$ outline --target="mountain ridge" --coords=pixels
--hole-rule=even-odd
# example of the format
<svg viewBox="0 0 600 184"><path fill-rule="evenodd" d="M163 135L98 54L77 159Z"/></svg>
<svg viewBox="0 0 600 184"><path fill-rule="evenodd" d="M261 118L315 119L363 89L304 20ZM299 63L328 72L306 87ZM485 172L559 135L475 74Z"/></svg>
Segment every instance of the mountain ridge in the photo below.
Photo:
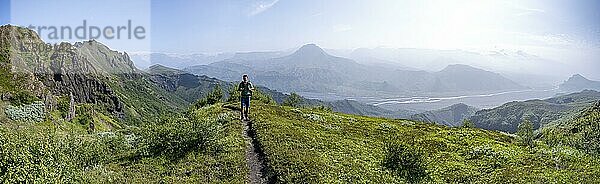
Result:
<svg viewBox="0 0 600 184"><path fill-rule="evenodd" d="M264 173L273 183L396 183L419 182L444 183L495 183L566 182L597 183L600 163L596 155L565 146L549 147L540 142L534 149L519 144L520 139L498 132L467 127L453 128L409 120L377 118L332 112L329 108L288 106L279 105L268 99L254 99L249 121L239 121L239 103L216 100L211 104L189 106L188 103L201 96L203 89L216 88L203 86L231 84L219 79L196 75L159 65L144 71L133 68L127 55L109 49L93 42L82 42L81 48L62 45L69 50L60 50L58 45L46 51L32 50L28 47L12 47L12 39L20 39L18 43L34 42L48 45L40 40L25 36L35 33L22 28L0 27L0 137L0 178L7 183L143 183L162 182L185 183L247 183L253 170L247 154L256 153L264 167ZM581 105L589 100L588 96L566 95L546 100L548 103ZM367 109L352 101L342 101L358 113L371 113L373 109ZM13 62L25 64L23 70L13 71ZM113 112L124 114L123 121ZM117 68L110 71L102 71L108 67ZM221 97L216 92L209 97ZM594 95L599 92L583 91ZM10 33L14 29L20 33ZM417 173L407 175L403 172Z"/></svg>
<svg viewBox="0 0 600 184"><path fill-rule="evenodd" d="M236 80L244 73L250 74L256 83L284 92L308 92L325 93L329 92L344 93L348 95L365 95L380 92L390 94L408 93L415 94L452 92L457 93L463 91L502 91L526 88L505 78L498 74L464 65L449 66L446 70L435 72L399 70L387 67L369 66L361 64L351 59L333 56L328 54L315 44L308 44L301 47L290 55L274 58L260 60L226 60L206 65L201 65L187 68L186 71L197 74L204 74L228 81ZM463 73L473 73L471 75Z"/></svg>
<svg viewBox="0 0 600 184"><path fill-rule="evenodd" d="M587 90L585 89L592 90L600 90L600 81L596 81L590 80L586 78L579 74L574 74L565 81L559 85L559 89L565 91L574 91Z"/></svg>

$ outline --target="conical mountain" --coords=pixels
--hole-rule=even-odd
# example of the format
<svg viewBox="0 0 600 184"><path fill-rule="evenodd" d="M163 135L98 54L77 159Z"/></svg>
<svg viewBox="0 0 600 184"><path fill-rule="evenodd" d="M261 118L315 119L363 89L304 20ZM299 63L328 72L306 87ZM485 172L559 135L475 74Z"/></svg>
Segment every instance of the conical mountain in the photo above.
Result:
<svg viewBox="0 0 600 184"><path fill-rule="evenodd" d="M305 45L304 45L294 52L291 56L294 57L326 57L331 56L328 54L321 48L315 44L307 44Z"/></svg>
<svg viewBox="0 0 600 184"><path fill-rule="evenodd" d="M600 90L600 82L598 81L593 81L586 78L579 74L574 74L576 75L571 76L568 80L559 85L559 88L564 91L579 91L587 89L590 90Z"/></svg>

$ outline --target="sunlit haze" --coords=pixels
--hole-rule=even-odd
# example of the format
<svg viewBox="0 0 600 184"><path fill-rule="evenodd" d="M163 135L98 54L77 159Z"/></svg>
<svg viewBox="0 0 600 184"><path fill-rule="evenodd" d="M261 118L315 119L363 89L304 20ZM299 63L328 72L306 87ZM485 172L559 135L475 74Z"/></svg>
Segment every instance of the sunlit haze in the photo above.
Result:
<svg viewBox="0 0 600 184"><path fill-rule="evenodd" d="M131 1L124 4L117 1L80 2L71 0L51 1L35 1L36 6L29 6L30 1L3 1L12 7L10 19L2 21L25 26L32 24L81 24L82 18L89 18L88 22L105 25L120 25L126 23L128 17L138 24L148 26L149 42L118 42L109 44L112 48L132 52L209 53L295 49L306 43L314 43L327 49L386 48L412 48L474 51L482 53L497 51L523 52L568 65L575 72L587 73L590 77L600 79L590 68L599 68L600 42L600 2L589 0L579 1L557 0L541 1L525 0L479 0L475 1L465 0L442 1L434 0L417 1L391 0L362 1L358 0L301 1L285 0L205 1ZM66 7L96 7L92 9L74 9L64 15L55 14L50 11ZM124 10L117 13L110 9L115 6Z"/></svg>

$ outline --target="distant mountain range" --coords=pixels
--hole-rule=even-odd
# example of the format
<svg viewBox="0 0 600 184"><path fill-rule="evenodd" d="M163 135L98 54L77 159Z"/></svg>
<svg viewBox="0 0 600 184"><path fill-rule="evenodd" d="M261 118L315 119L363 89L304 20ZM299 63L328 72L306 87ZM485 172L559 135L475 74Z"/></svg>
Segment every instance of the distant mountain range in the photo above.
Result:
<svg viewBox="0 0 600 184"><path fill-rule="evenodd" d="M255 82L280 91L289 92L306 92L329 93L333 92L341 94L354 95L379 93L396 94L453 93L503 91L521 89L526 88L495 73L464 65L451 65L440 71L436 72L401 70L379 66L364 65L350 59L330 55L314 44L308 44L289 55L275 58L251 60L233 58L211 64L188 67L185 70L195 74L206 75L229 81L238 80L242 74L248 73Z"/></svg>
<svg viewBox="0 0 600 184"><path fill-rule="evenodd" d="M576 74L572 76L567 80L559 85L559 89L564 91L568 91L573 92L571 91L591 90L595 90L600 91L600 81L593 81L586 78L581 75L577 74Z"/></svg>
<svg viewBox="0 0 600 184"><path fill-rule="evenodd" d="M134 53L130 54L131 59L137 67L144 69L154 65L160 65L174 68L179 69L183 69L187 67L199 65L205 65L216 62L226 60L252 60L267 59L285 56L290 53L286 51L271 51L269 52L229 52L213 54L184 54L162 53L158 52L146 53Z"/></svg>
<svg viewBox="0 0 600 184"><path fill-rule="evenodd" d="M473 52L457 50L408 49L376 48L371 49L365 48L360 48L353 50L326 49L327 54L350 59L362 65L377 68L384 68L388 70L437 72L449 65L461 64L496 72L521 85L547 88L558 84L568 71L561 69L562 64L520 51L512 51L502 50L483 52ZM230 62L266 60L288 56L293 53L293 50L285 50L281 51L241 52L229 52L210 54L180 54L155 52L151 53L130 53L130 57L137 67L144 69L155 64L181 69L188 68L187 71L200 70L208 71L207 75L217 77L211 73L227 72L232 77L237 70L223 70L228 68L215 69L205 67L213 63L223 61ZM371 82L358 82L367 86L378 86Z"/></svg>
<svg viewBox="0 0 600 184"><path fill-rule="evenodd" d="M558 76L567 75L568 71L564 70L564 64L555 61L542 58L525 52L520 50L514 51L504 50L482 51L445 50L408 48L378 48L359 48L344 56L365 63L385 63L392 66L402 67L409 67L432 72L440 70L445 66L452 64L464 64L497 72L502 71L508 71L525 74L532 74L541 75L554 74Z"/></svg>
<svg viewBox="0 0 600 184"><path fill-rule="evenodd" d="M585 90L580 92L563 95L543 100L531 100L510 102L496 108L480 110L469 118L477 127L490 130L497 130L512 133L516 132L518 125L526 119L533 123L535 129L541 128L570 119L578 112L588 107L600 99L600 92L589 90Z"/></svg>
<svg viewBox="0 0 600 184"><path fill-rule="evenodd" d="M189 66L203 64L208 64L230 58L235 54L231 53L224 53L211 55L209 54L180 54L158 53L131 53L131 59L135 64L138 67L142 69L146 69L151 66L156 65L160 65L180 69L182 69Z"/></svg>
<svg viewBox="0 0 600 184"><path fill-rule="evenodd" d="M418 121L435 123L437 124L449 126L454 127L463 125L463 120L467 119L476 113L478 109L474 107L461 103L458 104L455 104L441 109L423 112L424 113L415 114L410 117L410 119Z"/></svg>

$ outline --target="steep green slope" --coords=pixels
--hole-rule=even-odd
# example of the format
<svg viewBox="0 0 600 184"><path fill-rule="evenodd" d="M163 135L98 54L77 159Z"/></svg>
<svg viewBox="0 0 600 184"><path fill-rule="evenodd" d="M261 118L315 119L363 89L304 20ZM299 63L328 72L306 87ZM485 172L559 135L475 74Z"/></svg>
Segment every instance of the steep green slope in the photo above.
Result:
<svg viewBox="0 0 600 184"><path fill-rule="evenodd" d="M290 183L327 183L331 182L354 183L401 183L408 179L383 166L390 156L389 145L399 144L412 154L419 157L399 157L406 160L399 163L409 162L408 166L423 166L426 174L420 180L438 183L526 183L531 182L554 183L574 182L578 183L598 182L600 163L594 157L571 148L548 148L541 144L531 150L517 145L514 138L495 132L469 128L452 128L404 120L393 120L349 115L311 109L298 109L269 105L257 105L252 116L253 128L270 168L270 172L279 182ZM403 170L409 173L413 170Z"/></svg>
<svg viewBox="0 0 600 184"><path fill-rule="evenodd" d="M149 79L154 83L170 93L171 93L185 100L184 106L190 104L203 97L211 90L218 85L226 89L232 86L227 82L205 76L200 76L192 74L179 70L158 65L152 65L147 71L149 75Z"/></svg>
<svg viewBox="0 0 600 184"><path fill-rule="evenodd" d="M542 130L542 139L549 144L561 146L562 145L574 147L594 153L600 153L600 101L597 101L594 105L578 113L577 116L567 121L561 122Z"/></svg>
<svg viewBox="0 0 600 184"><path fill-rule="evenodd" d="M536 129L563 121L567 121L579 112L593 104L595 101L600 99L600 92L589 90L585 90L580 92L563 95L543 100L531 100L519 102L510 102L498 107L490 109L486 109L476 112L470 119L477 127L490 130L497 130L512 133L516 132L518 125L525 120L531 121Z"/></svg>

